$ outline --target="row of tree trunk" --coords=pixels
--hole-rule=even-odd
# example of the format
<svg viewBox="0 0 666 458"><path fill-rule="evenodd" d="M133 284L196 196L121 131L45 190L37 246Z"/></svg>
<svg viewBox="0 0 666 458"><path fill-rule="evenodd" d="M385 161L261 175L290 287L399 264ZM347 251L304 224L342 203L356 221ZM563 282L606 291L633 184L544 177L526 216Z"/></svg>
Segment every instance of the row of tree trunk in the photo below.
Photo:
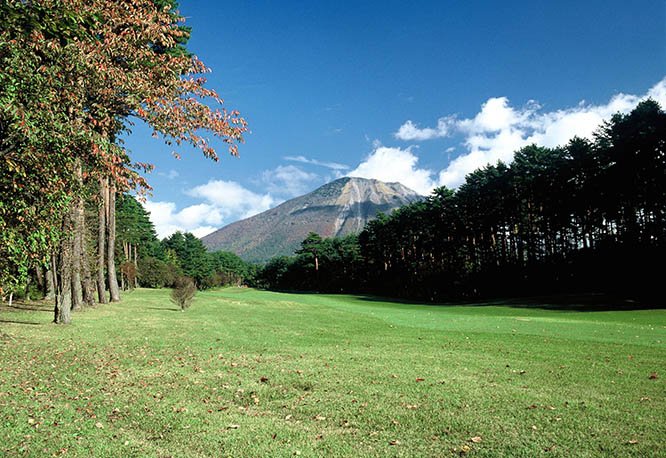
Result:
<svg viewBox="0 0 666 458"><path fill-rule="evenodd" d="M85 203L81 192L72 203L64 218L62 228L62 237L59 249L52 257L50 268L47 273L47 297L55 300L54 315L54 323L67 324L71 322L71 312L86 306L92 306L95 302L95 289L97 294L97 302L103 304L121 301L115 265L115 252L116 234L115 211L116 185L107 178L100 178L99 183L97 222L96 261L92 266L89 248L92 244L87 229ZM81 185L83 182L80 166L78 170Z"/></svg>

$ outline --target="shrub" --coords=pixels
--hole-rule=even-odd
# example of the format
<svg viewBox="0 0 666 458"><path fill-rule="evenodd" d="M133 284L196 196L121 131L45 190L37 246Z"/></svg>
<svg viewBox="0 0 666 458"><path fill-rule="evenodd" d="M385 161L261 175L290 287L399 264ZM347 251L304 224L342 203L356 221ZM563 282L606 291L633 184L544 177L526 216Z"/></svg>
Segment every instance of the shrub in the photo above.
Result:
<svg viewBox="0 0 666 458"><path fill-rule="evenodd" d="M189 277L185 276L179 276L174 282L174 286L171 293L171 298L172 302L180 307L182 311L183 311L191 305L196 292L196 287L193 280Z"/></svg>

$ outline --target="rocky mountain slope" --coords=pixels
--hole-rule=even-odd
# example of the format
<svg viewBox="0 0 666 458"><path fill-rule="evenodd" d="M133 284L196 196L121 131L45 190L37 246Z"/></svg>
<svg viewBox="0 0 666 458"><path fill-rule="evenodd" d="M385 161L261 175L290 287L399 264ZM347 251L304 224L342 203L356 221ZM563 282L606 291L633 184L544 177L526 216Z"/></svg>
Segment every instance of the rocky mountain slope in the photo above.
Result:
<svg viewBox="0 0 666 458"><path fill-rule="evenodd" d="M232 251L248 261L265 261L276 255L292 255L309 232L315 232L324 237L339 236L360 232L368 221L375 217L378 212L389 213L396 208L424 198L399 183L385 183L377 180L345 177L327 184L308 194L289 200L274 208L246 219L232 223L202 238L204 244L210 251L221 250Z"/></svg>

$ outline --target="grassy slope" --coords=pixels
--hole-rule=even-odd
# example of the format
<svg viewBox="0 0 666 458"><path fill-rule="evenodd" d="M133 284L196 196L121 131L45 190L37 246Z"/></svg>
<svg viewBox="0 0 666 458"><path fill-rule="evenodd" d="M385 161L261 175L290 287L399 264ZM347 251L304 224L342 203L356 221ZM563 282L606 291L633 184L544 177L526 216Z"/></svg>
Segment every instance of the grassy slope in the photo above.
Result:
<svg viewBox="0 0 666 458"><path fill-rule="evenodd" d="M139 290L126 295L124 303L79 312L72 327L51 326L49 310L24 311L2 308L0 316L0 455L13 456L369 456L446 456L466 450L467 456L666 456L666 310L606 312L576 312L502 306L430 306L393 303L346 296L280 294L239 289L200 293L191 309L182 314L169 303L167 291Z"/></svg>

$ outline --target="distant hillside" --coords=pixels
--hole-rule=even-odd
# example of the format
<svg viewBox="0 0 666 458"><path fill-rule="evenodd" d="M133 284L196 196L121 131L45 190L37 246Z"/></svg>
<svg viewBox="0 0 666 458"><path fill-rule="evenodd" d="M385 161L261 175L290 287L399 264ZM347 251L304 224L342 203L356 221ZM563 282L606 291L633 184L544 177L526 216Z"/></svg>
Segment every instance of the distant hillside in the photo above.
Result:
<svg viewBox="0 0 666 458"><path fill-rule="evenodd" d="M204 244L210 251L223 250L234 252L246 260L258 262L267 260L277 255L291 255L297 248L309 232L315 232L324 237L339 236L360 232L368 221L374 218L378 212L390 213L393 209L423 199L423 197L399 183L385 183L377 180L347 177L336 180L321 187L308 194L289 200L274 208L246 219L232 223L202 238Z"/></svg>

